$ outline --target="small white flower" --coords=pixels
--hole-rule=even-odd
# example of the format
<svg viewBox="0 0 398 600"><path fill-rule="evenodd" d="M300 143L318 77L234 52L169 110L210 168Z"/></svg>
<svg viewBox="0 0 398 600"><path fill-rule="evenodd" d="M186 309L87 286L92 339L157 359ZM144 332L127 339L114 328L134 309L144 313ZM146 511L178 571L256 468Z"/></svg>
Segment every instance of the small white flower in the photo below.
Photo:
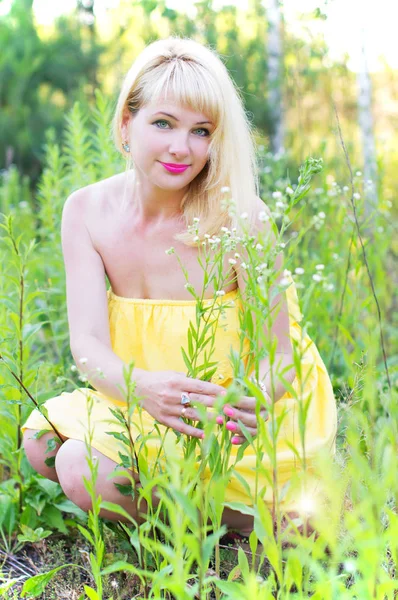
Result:
<svg viewBox="0 0 398 600"><path fill-rule="evenodd" d="M260 243L257 243L255 249L256 247L256 250L260 251L264 248L263 247Z"/></svg>
<svg viewBox="0 0 398 600"><path fill-rule="evenodd" d="M196 217L193 218L193 223L198 223L200 222L200 218Z"/></svg>
<svg viewBox="0 0 398 600"><path fill-rule="evenodd" d="M290 282L288 278L284 277L280 280L280 285L282 286L286 286L290 284Z"/></svg>
<svg viewBox="0 0 398 600"><path fill-rule="evenodd" d="M240 254L239 253L235 253L234 256L236 258L240 258Z"/></svg>
<svg viewBox="0 0 398 600"><path fill-rule="evenodd" d="M77 367L74 365L73 364L70 368L70 369L72 372L76 372L77 371Z"/></svg>
<svg viewBox="0 0 398 600"><path fill-rule="evenodd" d="M56 384L58 384L64 381L65 379L64 377L60 376L56 378Z"/></svg>
<svg viewBox="0 0 398 600"><path fill-rule="evenodd" d="M279 244L280 248L283 248L281 249L285 248L286 244L282 242Z"/></svg>
<svg viewBox="0 0 398 600"><path fill-rule="evenodd" d="M322 211L318 213L318 217L322 219L324 219L326 216L324 212Z"/></svg>
<svg viewBox="0 0 398 600"><path fill-rule="evenodd" d="M165 252L167 255L171 255L173 254L175 250L174 251L174 247L170 247L170 248L165 251Z"/></svg>
<svg viewBox="0 0 398 600"><path fill-rule="evenodd" d="M228 193L230 190L231 189L227 186L223 186L221 189L221 193Z"/></svg>
<svg viewBox="0 0 398 600"><path fill-rule="evenodd" d="M260 285L262 283L264 279L262 278L264 277L261 276L257 277L257 281Z"/></svg>
<svg viewBox="0 0 398 600"><path fill-rule="evenodd" d="M272 196L274 199L278 199L282 197L282 193L280 191L276 191L272 193Z"/></svg>
<svg viewBox="0 0 398 600"><path fill-rule="evenodd" d="M83 357L84 358L80 358L79 361L81 364L86 364L87 362L87 358Z"/></svg>
<svg viewBox="0 0 398 600"><path fill-rule="evenodd" d="M211 236L210 235L206 233L205 235L204 233L204 237L207 239L210 239Z"/></svg>
<svg viewBox="0 0 398 600"><path fill-rule="evenodd" d="M99 367L98 368L97 366L96 371L100 373L102 372L102 369Z"/></svg>
<svg viewBox="0 0 398 600"><path fill-rule="evenodd" d="M221 381L224 377L223 374L220 373L218 376L218 377Z"/></svg>
<svg viewBox="0 0 398 600"><path fill-rule="evenodd" d="M291 271L287 269L284 269L283 274L286 278L287 277L291 275Z"/></svg>
<svg viewBox="0 0 398 600"><path fill-rule="evenodd" d="M206 246L206 241L202 241L202 246Z"/></svg>
<svg viewBox="0 0 398 600"><path fill-rule="evenodd" d="M28 207L28 202L26 201L23 201L19 202L19 204L20 208L24 208Z"/></svg>
<svg viewBox="0 0 398 600"><path fill-rule="evenodd" d="M214 242L217 244L221 242L221 239L219 237L215 237L217 238L214 238Z"/></svg>
<svg viewBox="0 0 398 600"><path fill-rule="evenodd" d="M343 185L343 191L347 192L349 189L349 187L345 185L344 187Z"/></svg>
<svg viewBox="0 0 398 600"><path fill-rule="evenodd" d="M319 282L322 280L322 276L321 275L317 273L316 275L315 273L312 277L313 280Z"/></svg>
<svg viewBox="0 0 398 600"><path fill-rule="evenodd" d="M353 194L353 198L357 200L358 200L362 197L361 196L360 194L356 192L356 193Z"/></svg>
<svg viewBox="0 0 398 600"><path fill-rule="evenodd" d="M323 190L324 192L323 188L316 188L315 190L315 194L318 195L319 195L323 194Z"/></svg>
<svg viewBox="0 0 398 600"><path fill-rule="evenodd" d="M193 239L194 242L198 242L200 238L198 238L200 237L196 235Z"/></svg>
<svg viewBox="0 0 398 600"><path fill-rule="evenodd" d="M231 258L228 260L229 264L234 265L237 263L236 259Z"/></svg>
<svg viewBox="0 0 398 600"><path fill-rule="evenodd" d="M243 212L240 217L243 221L244 220L248 218L248 214L247 212Z"/></svg>
<svg viewBox="0 0 398 600"><path fill-rule="evenodd" d="M317 264L315 267L316 270L323 270L325 268L324 265L325 264Z"/></svg>
<svg viewBox="0 0 398 600"><path fill-rule="evenodd" d="M335 260L339 259L339 255L337 253L333 253L332 256L333 259Z"/></svg>
<svg viewBox="0 0 398 600"><path fill-rule="evenodd" d="M295 273L299 275L304 274L305 270L301 267L297 267L296 269L295 267Z"/></svg>
<svg viewBox="0 0 398 600"><path fill-rule="evenodd" d="M86 376L82 375L80 375L79 378L79 380L83 382L87 382L88 380Z"/></svg>
<svg viewBox="0 0 398 600"><path fill-rule="evenodd" d="M358 177L362 176L362 172L358 170L359 171L356 171L355 175Z"/></svg>
<svg viewBox="0 0 398 600"><path fill-rule="evenodd" d="M329 283L326 285L326 289L329 291L333 291L334 289L334 285L333 283Z"/></svg>
<svg viewBox="0 0 398 600"><path fill-rule="evenodd" d="M224 233L228 233L229 231L230 230L226 227L221 227L221 231Z"/></svg>
<svg viewBox="0 0 398 600"><path fill-rule="evenodd" d="M247 270L248 266L245 262L242 262L241 264L241 268Z"/></svg>
<svg viewBox="0 0 398 600"><path fill-rule="evenodd" d="M237 229L236 227L233 227L232 230L233 233L236 233Z"/></svg>
<svg viewBox="0 0 398 600"><path fill-rule="evenodd" d="M289 186L285 188L287 189L285 190L286 194L291 195L294 193L294 190Z"/></svg>
<svg viewBox="0 0 398 600"><path fill-rule="evenodd" d="M223 296L225 295L225 291L223 290L220 290L216 291L215 295L218 296Z"/></svg>
<svg viewBox="0 0 398 600"><path fill-rule="evenodd" d="M381 233L384 231L384 227L383 226L379 226L377 229L378 232Z"/></svg>
<svg viewBox="0 0 398 600"><path fill-rule="evenodd" d="M276 207L280 208L284 208L285 206L284 202L280 201L277 201L275 204Z"/></svg>
<svg viewBox="0 0 398 600"><path fill-rule="evenodd" d="M258 216L258 217L261 222L265 222L269 221L270 217L269 216L265 211L261 211Z"/></svg>

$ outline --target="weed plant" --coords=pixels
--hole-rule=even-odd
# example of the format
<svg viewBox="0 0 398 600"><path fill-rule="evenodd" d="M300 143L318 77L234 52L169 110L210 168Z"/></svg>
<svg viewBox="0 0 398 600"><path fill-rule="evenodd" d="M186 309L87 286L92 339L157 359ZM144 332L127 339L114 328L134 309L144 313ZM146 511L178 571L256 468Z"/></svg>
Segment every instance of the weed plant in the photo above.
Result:
<svg viewBox="0 0 398 600"><path fill-rule="evenodd" d="M394 230L389 207L382 202L374 212L371 233L363 236L363 204L368 184L357 171L340 184L323 171L319 160L308 159L295 182L286 177L283 158L262 154L262 197L271 210L262 219L272 218L276 247L267 236L251 239L241 214L241 231L223 231L220 236L200 241L199 259L203 270L203 288L195 290L181 261L187 288L196 302L196 315L187 332L187 345L182 350L188 375L210 379L217 367L212 358L217 333L229 308L222 292L227 282L221 266L226 255L245 264L247 292L241 314L241 352L229 356L235 378L226 395L218 398L212 418L203 417L204 441L193 440L156 426L150 436L159 438L157 460L149 461L134 382L134 364L125 368L126 409L110 415L109 432L120 449L120 468L131 484L118 488L137 503L140 518L132 518L121 507L104 502L95 494L96 464L91 446L94 425L89 422L87 446L91 478L85 482L93 503L88 518L63 496L59 486L34 474L21 450L20 426L35 404L40 405L48 398L81 386L83 379L71 361L68 344L63 267L60 246L60 222L63 203L71 191L123 169L109 138L110 110L98 92L96 110L90 122L78 104L68 116L65 137L59 144L48 136L46 166L36 195L32 198L14 168L2 175L0 191L2 269L0 273L0 374L2 434L0 438L0 546L7 555L17 552L25 542L38 543L54 532L78 531L91 546L87 583L81 598L116 600L129 597L158 598L300 599L393 599L397 597L398 529L397 501L398 377L392 297L396 283L386 272L391 264L391 247ZM320 454L315 469L323 493L317 505L311 505L307 494L306 427L310 399L303 394L305 379L300 374L302 343L294 343L294 363L301 384L293 390L284 376L288 366L279 366L275 347L255 324L261 320L272 324L272 290L278 276L281 289L287 289L293 276L300 298L302 331L313 338L328 369L338 403L337 455ZM267 357L272 373L271 399L278 380L282 380L297 400L300 437L297 442L298 470L291 486L278 486L276 444L284 419L266 399L257 383L261 380L259 362ZM260 426L256 438L244 431L246 440L235 456L232 452L230 434L219 430L214 419L226 403L234 404L241 393L255 396ZM246 548L238 548L234 567L223 566L221 513L225 505L254 516L254 529ZM257 453L255 493L240 478L240 483L250 496L249 504L225 503L225 483L236 474L236 465L249 445ZM46 586L69 562L26 580L21 597L44 597ZM118 531L135 555L135 560L106 557L106 532ZM109 592L109 577L118 572L132 575L136 583L135 597L120 589ZM299 494L304 501L297 519L282 520L283 502L289 494ZM98 519L101 506L119 514L122 522L116 526ZM3 576L0 597L13 598L15 582ZM261 475L273 492L273 506L264 505ZM276 251L284 250L283 274L272 269ZM47 450L53 450L59 436L56 430ZM305 531L309 514L316 533ZM263 461L266 455L274 468L265 471ZM215 300L204 300L210 285ZM131 468L139 474L139 486L131 475ZM260 411L268 410L268 421L261 420ZM180 260L171 249L170 260ZM317 187L309 187L315 175Z"/></svg>

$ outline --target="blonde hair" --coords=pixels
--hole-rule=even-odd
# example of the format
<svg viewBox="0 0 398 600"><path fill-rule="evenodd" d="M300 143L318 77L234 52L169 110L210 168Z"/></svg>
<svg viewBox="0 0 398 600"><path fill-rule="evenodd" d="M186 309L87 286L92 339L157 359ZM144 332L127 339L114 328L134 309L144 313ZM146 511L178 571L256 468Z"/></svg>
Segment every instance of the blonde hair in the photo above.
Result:
<svg viewBox="0 0 398 600"><path fill-rule="evenodd" d="M221 60L214 51L191 39L172 36L152 43L139 54L126 75L119 95L113 120L113 136L116 147L127 160L127 169L133 168L129 154L122 148L121 125L126 107L133 114L148 104L170 96L176 103L205 114L216 124L209 145L208 161L203 169L190 184L180 206L187 224L191 226L194 218L199 218L199 236L217 234L222 226L238 228L237 219L242 213L247 213L250 220L253 216L258 190L258 174L253 132L238 90ZM188 245L194 245L191 233L187 232L174 236ZM227 206L229 198L233 208Z"/></svg>

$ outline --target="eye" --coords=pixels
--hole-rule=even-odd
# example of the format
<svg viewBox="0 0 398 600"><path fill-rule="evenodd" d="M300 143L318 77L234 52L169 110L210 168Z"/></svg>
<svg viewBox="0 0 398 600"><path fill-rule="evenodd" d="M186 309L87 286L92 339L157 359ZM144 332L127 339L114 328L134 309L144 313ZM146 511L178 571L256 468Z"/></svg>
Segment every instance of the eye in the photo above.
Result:
<svg viewBox="0 0 398 600"><path fill-rule="evenodd" d="M168 129L159 125L159 124L164 123L168 124L166 125L170 125L170 124L167 120L161 119L154 122L153 125L157 126L157 128L162 129ZM210 135L210 131L208 129L204 128L199 128L193 131L201 131L205 133L200 135L198 136L200 137L206 137Z"/></svg>

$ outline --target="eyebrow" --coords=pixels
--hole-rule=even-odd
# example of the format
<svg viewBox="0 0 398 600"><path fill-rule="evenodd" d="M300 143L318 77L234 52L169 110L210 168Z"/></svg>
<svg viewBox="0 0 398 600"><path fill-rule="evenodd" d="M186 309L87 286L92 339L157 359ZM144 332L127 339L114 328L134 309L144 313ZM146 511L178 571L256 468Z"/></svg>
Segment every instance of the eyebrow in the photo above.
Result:
<svg viewBox="0 0 398 600"><path fill-rule="evenodd" d="M163 114L172 118L178 122L179 122L179 119L169 113L163 112L164 111L159 111L152 116L154 116L157 114ZM210 121L203 121L195 123L198 125L201 124L212 124L212 122Z"/></svg>

